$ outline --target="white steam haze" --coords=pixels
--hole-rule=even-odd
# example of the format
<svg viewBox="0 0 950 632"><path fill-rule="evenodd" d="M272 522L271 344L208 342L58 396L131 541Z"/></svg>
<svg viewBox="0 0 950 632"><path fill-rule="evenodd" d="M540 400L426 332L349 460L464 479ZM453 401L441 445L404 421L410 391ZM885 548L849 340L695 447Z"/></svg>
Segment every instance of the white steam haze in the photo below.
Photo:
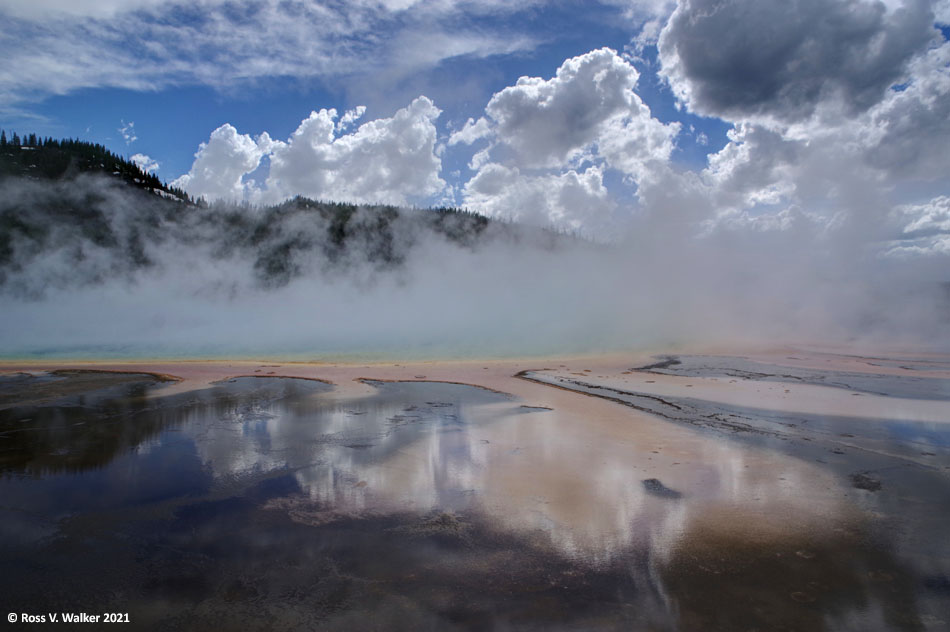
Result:
<svg viewBox="0 0 950 632"><path fill-rule="evenodd" d="M325 354L495 355L642 348L675 343L749 341L945 342L947 298L939 284L946 270L929 258L887 257L866 250L866 242L840 243L834 232L818 236L807 218L789 215L784 229L719 229L699 237L683 234L676 225L649 224L614 244L598 244L503 226L468 248L426 231L413 231L406 261L398 266L371 265L357 248L343 265L331 266L316 246L295 256L302 273L285 285L262 283L251 251L229 244L214 223L187 222L177 227L158 221L153 234L138 232L150 267L130 269L122 252L84 242L80 261L71 234L52 238L64 246L32 260L20 273L7 276L0 322L6 355L270 355L311 356ZM100 207L111 210L110 222L118 235L131 231L131 216L141 225L142 197L92 177L70 183L76 196L107 195ZM300 235L322 226L302 214L284 223L284 235ZM236 213L263 213L238 206Z"/></svg>
<svg viewBox="0 0 950 632"><path fill-rule="evenodd" d="M842 342L950 348L950 44L937 26L950 19L949 3L924 0L683 0L629 4L641 27L625 51L601 48L566 59L543 77L524 76L480 103L478 115L448 121L437 99L421 93L381 116L367 117L368 107L316 109L284 140L223 121L196 151L193 166L172 183L260 224L268 206L299 196L350 203L464 207L499 221L479 239L464 245L406 222L404 262L380 267L355 245L343 265L328 265L313 216L284 218L270 245L305 235L310 246L293 251L297 273L282 283L262 283L253 248L235 245L232 233L200 218L215 209L186 209L188 221L143 217L141 197L95 177L76 180L69 195L96 200L117 235L133 235L151 266L132 267L111 248L83 241L78 256L75 235L63 233L37 254L26 241L13 246L21 268L9 270L1 287L0 350L4 355L40 353L239 354L403 353L484 355L645 348L672 344L750 342ZM677 150L690 143L706 145L705 134L647 106L639 91L648 78L668 86L682 115L713 118L730 127L725 142L699 165L677 158ZM43 207L43 184L6 181L2 208ZM451 12L466 4L410 2L398 11ZM503 44L485 35L477 55L499 54ZM448 155L465 155L466 167L453 177L447 167ZM290 64L289 39L276 47L275 59ZM540 226L580 236L554 238ZM123 16L122 21L148 20L142 12ZM141 165L157 164L148 154L135 155ZM471 3L495 12L497 3ZM168 80L155 65L155 81Z"/></svg>

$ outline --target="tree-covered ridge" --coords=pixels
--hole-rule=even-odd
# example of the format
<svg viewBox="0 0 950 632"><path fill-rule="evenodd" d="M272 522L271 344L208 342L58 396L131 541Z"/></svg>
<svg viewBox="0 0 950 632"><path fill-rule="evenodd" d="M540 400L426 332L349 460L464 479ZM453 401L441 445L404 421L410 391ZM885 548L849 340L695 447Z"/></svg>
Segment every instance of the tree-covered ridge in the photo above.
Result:
<svg viewBox="0 0 950 632"><path fill-rule="evenodd" d="M194 200L97 144L81 141L10 137L0 133L0 293L39 298L52 289L79 288L119 279L134 282L182 265L195 274L209 268L235 270L234 278L258 288L278 288L301 278L320 276L339 278L345 271L358 271L361 279L402 270L410 257L439 257L433 253L442 247L472 251L501 242L532 248L549 249L576 238L562 233L495 220L461 209L444 207L424 209L320 201L299 197L271 206Z"/></svg>
<svg viewBox="0 0 950 632"><path fill-rule="evenodd" d="M111 175L137 188L154 192L160 191L184 202L195 202L182 189L169 186L154 175L145 171L137 164L113 153L102 145L74 139L56 139L39 137L34 133L20 137L15 131L8 137L6 130L0 130L0 177L15 176L51 179L58 179L81 173L95 172Z"/></svg>
<svg viewBox="0 0 950 632"><path fill-rule="evenodd" d="M345 270L361 270L370 275L398 271L421 246L441 243L453 249L475 250L494 240L528 240L544 248L565 238L554 233L493 221L474 213L450 208L412 209L316 201L300 197L275 206L259 207L226 203L186 204L133 189L120 181L99 175L81 174L74 178L54 180L14 177L0 179L0 293L40 298L49 289L93 286L116 278L134 280L193 259L192 272L219 266L245 270L241 282L260 287L281 287L301 277L328 275L338 278Z"/></svg>
<svg viewBox="0 0 950 632"><path fill-rule="evenodd" d="M475 248L493 225L492 236L512 228L472 212L452 208L410 209L387 205L362 205L314 200L299 196L280 204L264 207L236 206L225 203L215 203L199 210L195 218L202 230L214 226L216 231L217 256L228 258L236 255L246 261L253 261L254 276L263 285L282 286L296 278L317 272L367 265L380 271L396 269L403 264L416 246L433 238L464 248Z"/></svg>

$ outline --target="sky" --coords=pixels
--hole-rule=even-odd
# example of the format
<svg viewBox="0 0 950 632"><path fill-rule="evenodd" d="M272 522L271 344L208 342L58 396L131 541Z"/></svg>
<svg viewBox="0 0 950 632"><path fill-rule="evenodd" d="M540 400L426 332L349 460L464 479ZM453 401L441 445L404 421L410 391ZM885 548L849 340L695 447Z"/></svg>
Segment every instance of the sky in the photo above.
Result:
<svg viewBox="0 0 950 632"><path fill-rule="evenodd" d="M495 217L551 226L608 241L633 233L721 236L738 241L776 239L809 242L834 235L835 245L875 256L945 267L950 244L950 0L645 0L621 1L383 0L327 1L1 0L0 128L99 142L196 196L271 205L296 195L349 202L461 206Z"/></svg>

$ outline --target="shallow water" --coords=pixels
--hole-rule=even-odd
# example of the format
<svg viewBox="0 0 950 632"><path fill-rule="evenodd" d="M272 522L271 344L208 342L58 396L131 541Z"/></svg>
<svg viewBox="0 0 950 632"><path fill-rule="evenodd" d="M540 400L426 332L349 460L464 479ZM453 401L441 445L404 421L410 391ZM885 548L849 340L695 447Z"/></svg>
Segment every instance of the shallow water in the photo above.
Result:
<svg viewBox="0 0 950 632"><path fill-rule="evenodd" d="M668 436L701 447L682 468L665 465L659 480L641 460L668 458L658 450L641 455L632 445L602 439L553 410L529 406L503 394L457 384L369 382L374 394L345 400L319 381L242 377L204 390L162 397L162 385L142 375L109 378L90 389L39 402L28 394L51 380L44 375L6 384L31 404L0 409L0 599L9 612L128 612L134 629L750 629L938 629L950 621L950 549L940 531L949 511L947 426L877 424L865 433L850 420L806 419L795 432L755 410L716 411L762 421L762 433L740 433L673 420ZM849 433L853 448L835 455L829 442ZM702 402L679 402L700 416L710 413Z"/></svg>
<svg viewBox="0 0 950 632"><path fill-rule="evenodd" d="M945 371L948 363L929 360L908 359L899 361L881 359L867 360L866 365L892 367L921 372L920 376L894 375L783 366L750 360L742 357L686 355L667 355L657 357L655 362L630 369L639 372L706 378L735 378L745 380L817 385L845 389L850 391L895 397L923 399L950 400L950 379L926 376L926 371Z"/></svg>
<svg viewBox="0 0 950 632"><path fill-rule="evenodd" d="M605 384L590 376L581 379L543 372L527 372L525 378L620 403L691 428L709 436L711 443L725 437L731 442L793 457L798 462L818 465L840 488L840 494L867 519L856 533L906 566L900 572L908 584L901 589L903 604L875 605L885 613L884 619L870 624L870 629L910 626L950 626L950 540L946 536L950 507L950 409L944 422L921 422L898 419L867 419L838 415L824 415L777 411L713 402L695 398L642 393ZM945 380L920 381L902 376L875 376L874 385L883 394L916 392L942 399ZM689 362L681 372L695 377L735 377L752 380L767 379L759 373L747 377L731 371L742 359L714 358L700 366ZM827 372L830 387L845 388L854 374ZM920 606L921 612L892 620L887 613L890 606L909 614ZM869 550L857 555L867 558L858 564L870 568L876 563ZM835 622L832 629L861 627L851 620ZM794 495L808 499L817 490L797 488ZM732 547L743 548L742 540L732 532ZM832 581L824 581L825 588L846 589ZM667 372L680 369L676 366L648 369ZM853 529L839 525L832 532L843 533ZM868 579L880 576L874 569L865 571ZM923 393L925 383L937 390ZM840 542L833 547L849 547ZM831 558L841 554L828 552Z"/></svg>

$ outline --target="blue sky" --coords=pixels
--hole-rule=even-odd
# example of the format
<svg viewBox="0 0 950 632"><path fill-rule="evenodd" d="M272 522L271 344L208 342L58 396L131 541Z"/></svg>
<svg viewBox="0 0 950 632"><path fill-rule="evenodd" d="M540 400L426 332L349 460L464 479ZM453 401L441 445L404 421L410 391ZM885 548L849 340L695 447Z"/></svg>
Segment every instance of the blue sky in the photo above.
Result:
<svg viewBox="0 0 950 632"><path fill-rule="evenodd" d="M38 131L42 135L77 137L102 143L120 154L146 153L160 163L157 174L169 181L188 171L199 143L206 140L211 131L225 122L253 134L268 131L274 138L286 138L313 109L332 108L343 111L362 104L370 104L365 119L388 116L420 93L430 97L444 111L440 124L463 124L468 117L479 117L492 94L524 75L550 77L565 59L606 46L622 52L638 32L638 23L624 18L621 8L617 7L590 4L581 12L576 5L537 7L503 17L538 38L538 44L529 50L484 58L450 57L405 79L406 86L397 90L397 96L375 94L355 81L351 86L345 78L314 78L305 80L284 76L267 77L249 86L172 85L160 90L134 90L104 87L85 88L46 98L29 105L24 116L12 116L7 126ZM677 146L676 157L688 162L703 163L708 150L722 148L728 126L719 120L693 116L677 109L672 93L652 72L642 79L638 92L660 121L687 120L715 141L715 147L698 145L685 133ZM478 21L480 28L507 28L500 16L490 15ZM134 123L135 142L126 142L120 130L129 122ZM656 50L651 48L643 55L650 64L656 64ZM637 63L642 70L649 65Z"/></svg>
<svg viewBox="0 0 950 632"><path fill-rule="evenodd" d="M39 0L29 3L0 1L0 15L9 26L0 42L7 63L0 73L0 125L9 130L90 140L153 165L156 175L201 196L271 203L295 195L363 202L463 205L481 212L608 237L642 220L672 219L698 233L715 229L780 230L805 223L820 232L845 215L876 212L887 229L872 237L889 253L950 252L947 147L948 57L947 0L808 0L792 4L775 0L669 0L507 3L496 0L401 0L342 2L257 0L178 2L104 0L93 3ZM339 121L362 105L361 116L344 127ZM866 198L884 199L879 209L868 210Z"/></svg>

